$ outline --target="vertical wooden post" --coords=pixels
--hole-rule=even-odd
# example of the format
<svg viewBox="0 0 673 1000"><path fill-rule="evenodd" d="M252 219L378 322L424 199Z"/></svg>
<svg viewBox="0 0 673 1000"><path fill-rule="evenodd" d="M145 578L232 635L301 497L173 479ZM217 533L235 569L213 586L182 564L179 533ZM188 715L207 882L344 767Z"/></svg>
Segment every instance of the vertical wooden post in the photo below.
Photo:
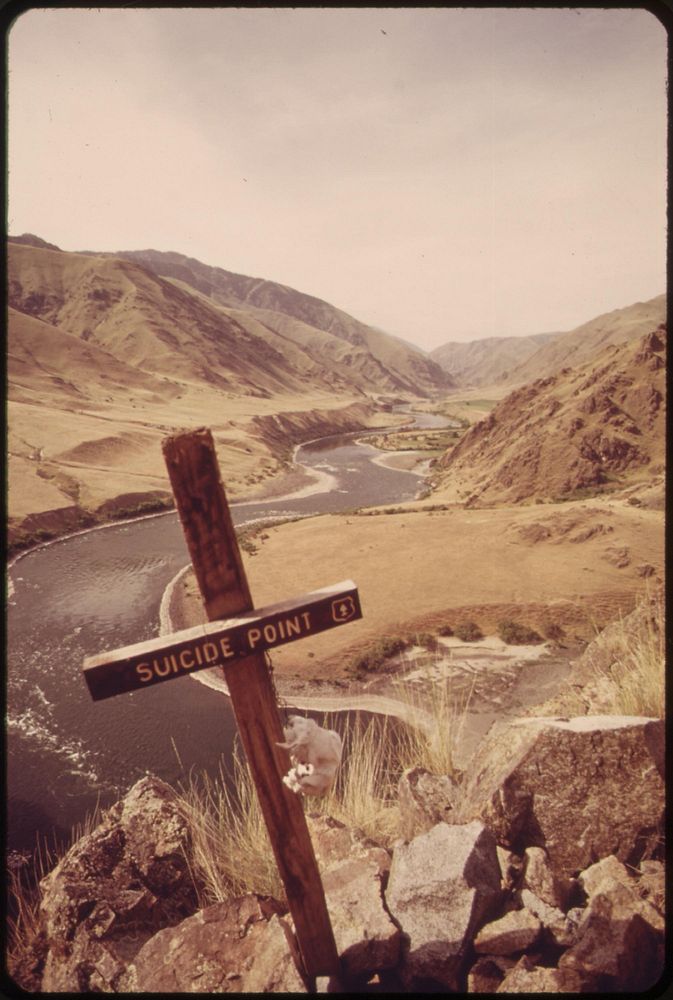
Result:
<svg viewBox="0 0 673 1000"><path fill-rule="evenodd" d="M241 738L251 770L276 861L284 884L305 969L310 978L339 975L339 961L320 876L300 799L281 782L290 765L288 752L276 745L285 739L264 654L255 654L236 664L222 666ZM212 435L206 427L167 438L161 444L191 558L209 620L224 619L254 608L219 470Z"/></svg>

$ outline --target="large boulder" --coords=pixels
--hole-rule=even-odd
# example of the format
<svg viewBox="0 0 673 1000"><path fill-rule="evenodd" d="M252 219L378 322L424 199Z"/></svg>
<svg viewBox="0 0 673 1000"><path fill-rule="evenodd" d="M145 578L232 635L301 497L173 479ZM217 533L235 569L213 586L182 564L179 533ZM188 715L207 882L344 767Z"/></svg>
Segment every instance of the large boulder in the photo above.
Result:
<svg viewBox="0 0 673 1000"><path fill-rule="evenodd" d="M375 974L395 968L399 960L401 932L391 919L383 904L382 891L391 863L389 853L368 839L358 830L350 828L330 817L308 815L307 820L320 870L329 914L341 963L342 976L347 981L366 981Z"/></svg>
<svg viewBox="0 0 673 1000"><path fill-rule="evenodd" d="M178 809L175 792L161 780L148 776L135 784L126 797L111 808L99 826L76 843L41 884L40 918L48 948L42 981L42 991L73 992L115 989L130 956L158 929L175 923L197 910L197 892L189 869L190 836L187 822Z"/></svg>
<svg viewBox="0 0 673 1000"><path fill-rule="evenodd" d="M119 983L119 990L124 992L195 993L264 993L268 992L305 993L306 987L298 972L295 960L293 937L275 901L249 895L207 907L175 926L159 931L140 950Z"/></svg>
<svg viewBox="0 0 673 1000"><path fill-rule="evenodd" d="M632 865L653 854L662 837L664 805L664 721L637 717L588 716L571 719L549 718L520 718L502 727L484 741L463 781L461 798L454 811L454 823L479 819L493 832L498 843L522 854L528 846L544 847L556 880L565 880L599 859L614 853L620 860Z"/></svg>
<svg viewBox="0 0 673 1000"><path fill-rule="evenodd" d="M464 984L464 964L473 936L482 924L496 914L502 897L500 869L493 835L481 822L476 821L463 825L451 825L441 822L408 843L398 843L395 847L385 899L390 912L402 928L407 942L401 969L402 981L410 988L422 989L429 983L434 989L438 984L450 990L460 990Z"/></svg>

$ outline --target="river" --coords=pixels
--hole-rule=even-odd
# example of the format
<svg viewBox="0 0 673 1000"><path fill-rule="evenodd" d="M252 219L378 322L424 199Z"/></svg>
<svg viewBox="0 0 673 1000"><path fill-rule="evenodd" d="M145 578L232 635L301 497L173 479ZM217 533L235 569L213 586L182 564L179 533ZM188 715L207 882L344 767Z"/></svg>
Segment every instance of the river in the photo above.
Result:
<svg viewBox="0 0 673 1000"><path fill-rule="evenodd" d="M173 512L87 531L40 547L15 560L8 573L7 646L7 847L13 850L32 851L38 836L65 842L73 825L83 821L98 803L105 808L148 771L175 785L190 771L216 773L221 759L231 758L236 727L228 700L189 676L97 703L91 701L81 674L83 657L159 635L159 608L166 586L190 560L177 515ZM300 447L295 460L314 472L327 490L313 495L231 505L235 524L241 526L254 521L329 512L362 506L403 502L417 496L420 483L418 474L390 469L374 461L382 452L365 443L355 443L360 434L334 436ZM448 421L425 414L417 416L417 426L440 427Z"/></svg>

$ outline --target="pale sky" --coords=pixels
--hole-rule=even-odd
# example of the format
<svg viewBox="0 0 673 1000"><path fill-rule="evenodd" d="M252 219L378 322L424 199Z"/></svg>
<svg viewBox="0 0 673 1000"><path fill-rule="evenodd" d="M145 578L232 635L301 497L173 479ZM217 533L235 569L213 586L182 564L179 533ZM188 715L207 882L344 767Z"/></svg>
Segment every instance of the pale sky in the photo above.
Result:
<svg viewBox="0 0 673 1000"><path fill-rule="evenodd" d="M666 32L654 15L639 9L281 8L128 8L33 9L20 16L9 33L9 233L32 232L66 250L170 249L234 272L274 280L326 300L360 319L428 349L453 340L568 330L599 314L666 291Z"/></svg>

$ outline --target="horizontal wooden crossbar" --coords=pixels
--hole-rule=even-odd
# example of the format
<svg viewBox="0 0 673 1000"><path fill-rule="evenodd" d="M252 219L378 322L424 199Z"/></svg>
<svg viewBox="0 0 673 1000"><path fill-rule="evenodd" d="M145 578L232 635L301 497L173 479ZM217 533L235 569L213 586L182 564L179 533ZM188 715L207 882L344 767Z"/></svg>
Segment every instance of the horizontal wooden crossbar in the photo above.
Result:
<svg viewBox="0 0 673 1000"><path fill-rule="evenodd" d="M349 580L301 596L297 598L252 611L236 618L212 622L84 659L83 672L91 697L95 701L143 688L201 670L231 664L257 653L330 629L362 617L357 587Z"/></svg>

